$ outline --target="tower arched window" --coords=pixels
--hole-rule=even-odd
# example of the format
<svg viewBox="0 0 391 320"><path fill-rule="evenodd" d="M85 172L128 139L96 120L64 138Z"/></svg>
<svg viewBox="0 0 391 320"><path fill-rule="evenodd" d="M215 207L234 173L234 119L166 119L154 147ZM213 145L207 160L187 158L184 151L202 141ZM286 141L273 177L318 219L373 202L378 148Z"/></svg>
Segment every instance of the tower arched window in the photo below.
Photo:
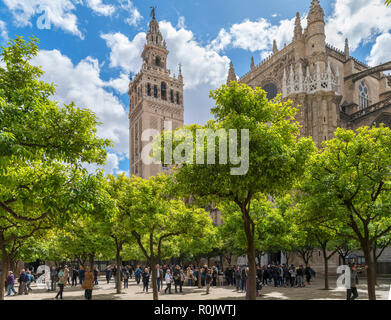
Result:
<svg viewBox="0 0 391 320"><path fill-rule="evenodd" d="M163 100L167 100L167 89L166 84L167 83L163 82L161 84L161 97Z"/></svg>
<svg viewBox="0 0 391 320"><path fill-rule="evenodd" d="M155 65L159 67L160 67L161 63L161 61L160 57L156 56L155 59Z"/></svg>
<svg viewBox="0 0 391 320"><path fill-rule="evenodd" d="M150 96L151 96L151 85L149 82L147 85L147 95Z"/></svg>
<svg viewBox="0 0 391 320"><path fill-rule="evenodd" d="M367 108L369 104L369 95L368 88L364 81L361 81L359 85L359 104L360 110Z"/></svg>
<svg viewBox="0 0 391 320"><path fill-rule="evenodd" d="M171 103L174 103L174 92L171 88L170 93L170 99Z"/></svg>
<svg viewBox="0 0 391 320"><path fill-rule="evenodd" d="M176 95L176 103L179 104L180 104L180 99L179 92L177 92Z"/></svg>
<svg viewBox="0 0 391 320"><path fill-rule="evenodd" d="M157 85L154 85L154 97L157 98L158 98L158 89Z"/></svg>

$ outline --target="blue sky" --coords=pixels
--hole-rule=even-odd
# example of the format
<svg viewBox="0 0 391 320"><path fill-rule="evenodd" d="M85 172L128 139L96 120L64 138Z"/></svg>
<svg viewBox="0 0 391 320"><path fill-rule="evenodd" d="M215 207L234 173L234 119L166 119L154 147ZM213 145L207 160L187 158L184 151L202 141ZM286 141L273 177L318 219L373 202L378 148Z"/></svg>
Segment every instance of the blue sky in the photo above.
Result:
<svg viewBox="0 0 391 320"><path fill-rule="evenodd" d="M195 0L42 0L0 0L0 44L5 45L8 39L18 35L27 37L33 35L39 37L41 53L34 61L46 71L45 80L58 84L56 100L63 104L73 101L78 105L95 111L103 125L99 129L99 134L114 141L116 146L111 150L105 168L108 173L128 172L128 122L127 118L128 104L127 89L129 73L137 73L141 64L140 56L149 22L150 6L157 6L157 17L170 52L168 64L172 73L177 73L177 64L182 63L185 85L185 123L203 123L210 118L209 112L212 102L208 97L208 91L225 82L230 59L234 64L236 73L241 76L249 70L251 55L257 64L270 53L273 39L277 39L278 47L290 42L293 34L293 23L296 12L300 12L304 27L311 0ZM351 54L360 60L372 65L391 60L391 8L386 8L381 0L319 0L325 12L327 42L342 49L345 37L349 38ZM39 22L46 23L46 29L38 28Z"/></svg>

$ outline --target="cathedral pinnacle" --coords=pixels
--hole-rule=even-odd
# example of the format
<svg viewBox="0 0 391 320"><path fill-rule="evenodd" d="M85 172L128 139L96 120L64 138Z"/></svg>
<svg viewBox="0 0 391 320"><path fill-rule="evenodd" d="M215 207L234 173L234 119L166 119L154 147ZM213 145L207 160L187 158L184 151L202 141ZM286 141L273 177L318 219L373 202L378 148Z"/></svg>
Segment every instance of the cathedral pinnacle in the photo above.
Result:
<svg viewBox="0 0 391 320"><path fill-rule="evenodd" d="M274 54L278 52L278 49L276 40L273 40L273 52Z"/></svg>
<svg viewBox="0 0 391 320"><path fill-rule="evenodd" d="M346 60L349 59L350 55L349 48L349 43L347 37L345 40L345 50L344 48L345 56Z"/></svg>
<svg viewBox="0 0 391 320"><path fill-rule="evenodd" d="M251 64L250 65L251 69L254 69L255 68L254 59L255 58L251 57Z"/></svg>
<svg viewBox="0 0 391 320"><path fill-rule="evenodd" d="M227 84L228 86L231 81L237 81L237 77L235 73L234 67L232 62L231 60L230 65L227 81Z"/></svg>
<svg viewBox="0 0 391 320"><path fill-rule="evenodd" d="M300 14L301 13L297 12L296 16L294 32L294 40L298 40L302 36L303 30L301 24L301 19Z"/></svg>

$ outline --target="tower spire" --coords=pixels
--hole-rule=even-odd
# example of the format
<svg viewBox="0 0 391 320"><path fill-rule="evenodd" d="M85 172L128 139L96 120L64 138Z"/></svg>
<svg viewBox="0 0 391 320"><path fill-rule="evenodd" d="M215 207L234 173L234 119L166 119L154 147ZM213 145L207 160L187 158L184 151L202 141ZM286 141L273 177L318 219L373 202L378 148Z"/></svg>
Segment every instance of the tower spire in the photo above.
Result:
<svg viewBox="0 0 391 320"><path fill-rule="evenodd" d="M251 64L250 65L251 69L254 69L255 68L254 59L255 58L251 57Z"/></svg>
<svg viewBox="0 0 391 320"><path fill-rule="evenodd" d="M301 24L301 19L299 11L298 13L297 11L296 16L294 32L294 40L297 40L301 38L303 31Z"/></svg>
<svg viewBox="0 0 391 320"><path fill-rule="evenodd" d="M156 19L156 7L151 7L151 15L152 19L149 24L149 30L147 34L147 44L150 45L150 44L162 47L164 47L163 39L162 35L160 31L159 25Z"/></svg>
<svg viewBox="0 0 391 320"><path fill-rule="evenodd" d="M324 23L324 12L319 2L319 0L312 0L311 5L311 7L308 16L308 24L310 24L317 21L323 21Z"/></svg>
<svg viewBox="0 0 391 320"><path fill-rule="evenodd" d="M232 61L230 63L229 74L228 72L227 83L228 86L231 81L237 81L237 77L235 73L234 67Z"/></svg>

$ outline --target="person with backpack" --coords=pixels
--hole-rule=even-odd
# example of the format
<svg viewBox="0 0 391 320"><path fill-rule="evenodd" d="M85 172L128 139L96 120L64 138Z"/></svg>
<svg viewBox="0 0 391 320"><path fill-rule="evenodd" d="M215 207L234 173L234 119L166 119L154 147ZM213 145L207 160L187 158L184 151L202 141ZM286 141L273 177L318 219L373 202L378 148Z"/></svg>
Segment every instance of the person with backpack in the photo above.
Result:
<svg viewBox="0 0 391 320"><path fill-rule="evenodd" d="M137 266L137 268L134 274L135 276L136 282L139 286L140 283L142 271L140 267L141 266Z"/></svg>
<svg viewBox="0 0 391 320"><path fill-rule="evenodd" d="M28 292L32 292L32 290L30 286L33 281L34 281L34 277L29 269L28 271L27 269L26 274L26 289Z"/></svg>

